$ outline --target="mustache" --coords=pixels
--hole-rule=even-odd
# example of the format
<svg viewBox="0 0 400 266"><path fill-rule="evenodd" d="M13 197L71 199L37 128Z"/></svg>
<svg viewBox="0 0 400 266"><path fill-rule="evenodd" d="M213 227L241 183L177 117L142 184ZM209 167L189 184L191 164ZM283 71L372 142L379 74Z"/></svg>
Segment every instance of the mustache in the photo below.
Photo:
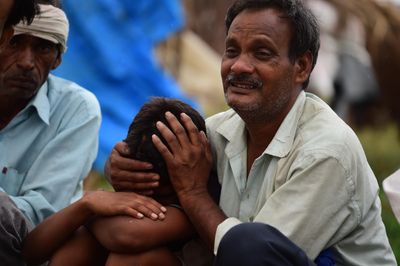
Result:
<svg viewBox="0 0 400 266"><path fill-rule="evenodd" d="M20 70L22 71L19 71L15 73L11 76L10 77L10 78L15 79L22 79L33 80L34 82L35 78L35 75L30 71L26 71Z"/></svg>
<svg viewBox="0 0 400 266"><path fill-rule="evenodd" d="M242 83L247 84L253 87L253 89L261 88L263 86L263 82L259 79L254 78L249 74L246 73L236 74L231 73L227 75L226 82L231 83Z"/></svg>

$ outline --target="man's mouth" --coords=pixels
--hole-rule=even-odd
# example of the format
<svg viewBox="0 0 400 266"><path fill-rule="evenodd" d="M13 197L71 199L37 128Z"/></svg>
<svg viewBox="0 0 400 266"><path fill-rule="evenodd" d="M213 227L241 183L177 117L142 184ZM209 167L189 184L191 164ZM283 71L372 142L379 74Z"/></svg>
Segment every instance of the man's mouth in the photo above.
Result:
<svg viewBox="0 0 400 266"><path fill-rule="evenodd" d="M27 88L25 87L31 88L31 87L36 85L36 83L34 79L26 77L16 77L8 79L8 83L11 85L18 86L18 87Z"/></svg>
<svg viewBox="0 0 400 266"><path fill-rule="evenodd" d="M226 79L227 84L234 87L241 89L249 89L247 90L257 89L261 88L263 86L263 82L261 80L253 78L247 74L243 74L239 75L229 74Z"/></svg>

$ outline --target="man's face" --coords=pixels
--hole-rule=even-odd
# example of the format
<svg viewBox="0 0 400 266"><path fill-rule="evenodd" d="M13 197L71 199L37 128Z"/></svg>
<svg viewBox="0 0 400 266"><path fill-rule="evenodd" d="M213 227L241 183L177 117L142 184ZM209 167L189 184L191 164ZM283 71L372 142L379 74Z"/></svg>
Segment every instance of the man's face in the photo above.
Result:
<svg viewBox="0 0 400 266"><path fill-rule="evenodd" d="M13 36L8 43L3 46L0 52L0 97L10 97L17 100L28 100L34 96L40 87L46 80L50 70L54 69L61 63L60 54L57 45L49 41L40 38L25 34Z"/></svg>
<svg viewBox="0 0 400 266"><path fill-rule="evenodd" d="M261 10L246 10L240 13L233 21L226 38L226 48L222 60L221 73L226 101L242 118L258 119L262 121L284 117L289 111L301 89L302 79L298 78L297 63L290 62L288 55L290 39L292 35L290 22L283 18L281 12L270 8Z"/></svg>

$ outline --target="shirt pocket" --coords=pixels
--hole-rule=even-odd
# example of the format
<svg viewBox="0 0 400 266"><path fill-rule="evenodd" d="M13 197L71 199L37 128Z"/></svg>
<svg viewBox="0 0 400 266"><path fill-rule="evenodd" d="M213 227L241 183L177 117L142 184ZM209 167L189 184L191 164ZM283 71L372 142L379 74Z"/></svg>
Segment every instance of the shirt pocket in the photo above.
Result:
<svg viewBox="0 0 400 266"><path fill-rule="evenodd" d="M6 193L12 196L19 196L22 184L24 180L24 175L20 173L16 170L16 169L8 167L10 168L3 169L3 170L0 174L1 179L0 184L1 188L3 188Z"/></svg>

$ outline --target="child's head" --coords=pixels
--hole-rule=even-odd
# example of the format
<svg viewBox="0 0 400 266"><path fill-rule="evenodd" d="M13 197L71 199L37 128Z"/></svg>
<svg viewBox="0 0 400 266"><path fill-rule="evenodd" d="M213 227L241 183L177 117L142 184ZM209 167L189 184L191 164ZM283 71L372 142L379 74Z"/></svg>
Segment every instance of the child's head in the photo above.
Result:
<svg viewBox="0 0 400 266"><path fill-rule="evenodd" d="M129 148L132 158L142 161L150 162L154 167L152 170L160 175L160 184L164 184L169 183L169 177L166 165L161 155L153 144L151 136L155 134L168 146L156 127L156 122L160 121L169 127L169 125L165 117L165 113L168 111L175 115L180 122L180 114L185 113L190 117L199 130L206 132L205 123L203 118L195 109L179 100L159 97L155 97L143 105L130 126L127 137L124 141L126 142Z"/></svg>

